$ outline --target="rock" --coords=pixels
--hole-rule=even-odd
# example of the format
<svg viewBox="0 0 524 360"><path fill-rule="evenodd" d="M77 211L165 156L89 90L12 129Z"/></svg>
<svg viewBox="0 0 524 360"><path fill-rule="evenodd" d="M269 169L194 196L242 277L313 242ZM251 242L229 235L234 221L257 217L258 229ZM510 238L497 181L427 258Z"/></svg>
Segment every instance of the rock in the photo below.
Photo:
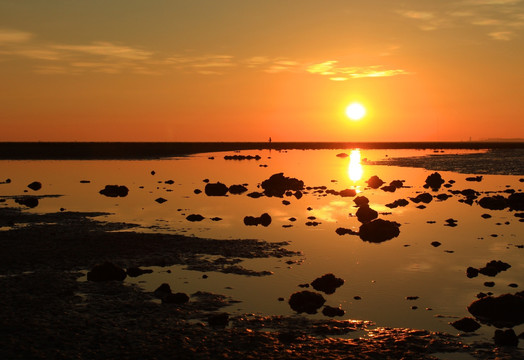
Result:
<svg viewBox="0 0 524 360"><path fill-rule="evenodd" d="M191 214L186 217L187 220L193 222L197 222L201 221L206 218L199 214Z"/></svg>
<svg viewBox="0 0 524 360"><path fill-rule="evenodd" d="M123 281L127 276L125 271L121 268L109 262L106 262L101 264L95 265L92 270L87 273L87 280L96 282L109 281L115 280L118 281Z"/></svg>
<svg viewBox="0 0 524 360"><path fill-rule="evenodd" d="M213 327L219 327L223 328L227 326L229 323L229 314L225 313L221 313L219 314L215 314L209 315L207 320L208 320L209 325Z"/></svg>
<svg viewBox="0 0 524 360"><path fill-rule="evenodd" d="M395 192L397 188L394 186L388 185L384 185L386 186L381 187L381 190L388 192Z"/></svg>
<svg viewBox="0 0 524 360"><path fill-rule="evenodd" d="M385 205L386 207L390 208L403 207L409 204L409 203L407 200L403 199L398 199L393 202Z"/></svg>
<svg viewBox="0 0 524 360"><path fill-rule="evenodd" d="M110 197L123 197L127 196L129 191L127 187L122 185L106 185L104 189L100 190L99 193L105 196Z"/></svg>
<svg viewBox="0 0 524 360"><path fill-rule="evenodd" d="M254 198L258 198L264 196L264 194L260 192L252 192L246 195L249 197Z"/></svg>
<svg viewBox="0 0 524 360"><path fill-rule="evenodd" d="M511 210L521 211L524 210L524 193L512 193L508 198L508 204Z"/></svg>
<svg viewBox="0 0 524 360"><path fill-rule="evenodd" d="M438 247L442 244L441 243L437 241L433 241L432 243L431 241L431 245L434 247Z"/></svg>
<svg viewBox="0 0 524 360"><path fill-rule="evenodd" d="M485 219L486 219L493 217L489 214L482 214L481 217Z"/></svg>
<svg viewBox="0 0 524 360"><path fill-rule="evenodd" d="M156 202L160 204L161 204L167 201L168 200L161 197L158 198L154 200L156 201Z"/></svg>
<svg viewBox="0 0 524 360"><path fill-rule="evenodd" d="M485 267L479 269L479 272L484 275L493 277L495 276L499 273L503 271L505 271L511 267L512 266L508 264L499 260L491 260L493 261L488 262Z"/></svg>
<svg viewBox="0 0 524 360"><path fill-rule="evenodd" d="M174 180L168 180L164 181L165 184L169 184L170 185L174 184Z"/></svg>
<svg viewBox="0 0 524 360"><path fill-rule="evenodd" d="M210 219L213 221L220 221L223 219L219 217L214 217Z"/></svg>
<svg viewBox="0 0 524 360"><path fill-rule="evenodd" d="M335 231L337 234L341 236L346 234L351 235L358 235L359 233L354 231L350 229L340 227L335 230Z"/></svg>
<svg viewBox="0 0 524 360"><path fill-rule="evenodd" d="M156 173L154 170L150 172L152 174L150 175L155 175Z"/></svg>
<svg viewBox="0 0 524 360"><path fill-rule="evenodd" d="M198 194L202 193L202 190L198 189L194 189L194 191L192 191L196 194Z"/></svg>
<svg viewBox="0 0 524 360"><path fill-rule="evenodd" d="M522 292L515 294L504 294L497 297L484 297L475 301L468 306L468 311L474 316L482 322L501 328L502 327L512 327L524 323L524 296Z"/></svg>
<svg viewBox="0 0 524 360"><path fill-rule="evenodd" d="M339 192L339 195L342 197L352 197L357 195L356 190L352 189L344 189Z"/></svg>
<svg viewBox="0 0 524 360"><path fill-rule="evenodd" d="M426 188L430 188L434 191L437 191L445 181L442 179L441 175L437 172L430 174L427 178L426 178L424 187Z"/></svg>
<svg viewBox="0 0 524 360"><path fill-rule="evenodd" d="M495 283L490 281L491 282L484 282L484 286L489 287L494 287L495 285Z"/></svg>
<svg viewBox="0 0 524 360"><path fill-rule="evenodd" d="M389 186L390 186L394 187L398 189L398 188L402 188L404 185L404 180L394 180L390 182Z"/></svg>
<svg viewBox="0 0 524 360"><path fill-rule="evenodd" d="M170 293L163 297L162 299L162 303L169 304L183 304L188 302L189 301L189 297L187 294L179 292L180 293Z"/></svg>
<svg viewBox="0 0 524 360"><path fill-rule="evenodd" d="M439 195L435 196L438 200L443 201L447 200L447 199L452 196L451 195L443 193L441 194L437 194Z"/></svg>
<svg viewBox="0 0 524 360"><path fill-rule="evenodd" d="M390 221L381 219L376 219L370 222L362 224L359 229L359 235L362 240L375 243L380 243L392 239L400 234L400 229L399 231L400 224L395 222Z"/></svg>
<svg viewBox="0 0 524 360"><path fill-rule="evenodd" d="M344 284L344 280L340 278L335 277L335 275L331 273L322 276L314 280L311 284L314 289L318 291L321 291L327 294L333 294L337 288Z"/></svg>
<svg viewBox="0 0 524 360"><path fill-rule="evenodd" d="M335 156L342 158L345 158L349 156L347 153L340 153Z"/></svg>
<svg viewBox="0 0 524 360"><path fill-rule="evenodd" d="M223 157L226 160L257 160L257 161L261 159L261 156L259 155L254 155L256 156L250 155L227 155Z"/></svg>
<svg viewBox="0 0 524 360"><path fill-rule="evenodd" d="M377 189L384 184L384 181L379 178L379 177L375 175L366 181L366 182L370 188Z"/></svg>
<svg viewBox="0 0 524 360"><path fill-rule="evenodd" d="M130 277L137 277L147 273L151 273L154 271L150 269L142 269L138 267L132 267L127 269L126 274Z"/></svg>
<svg viewBox="0 0 524 360"><path fill-rule="evenodd" d="M285 177L282 173L278 173L273 175L268 179L264 180L261 184L261 186L264 190L264 194L269 197L275 196L276 197L283 197L284 193L288 190L297 191L304 189L304 182L295 178Z"/></svg>
<svg viewBox="0 0 524 360"><path fill-rule="evenodd" d="M315 221L309 221L304 224L307 226L317 226L322 223Z"/></svg>
<svg viewBox="0 0 524 360"><path fill-rule="evenodd" d="M228 192L234 195L238 195L243 193L247 191L248 190L245 186L241 185L231 185L228 190L230 191Z"/></svg>
<svg viewBox="0 0 524 360"><path fill-rule="evenodd" d="M482 326L473 319L469 317L465 317L461 319L450 323L454 328L460 331L467 332L473 332L477 330Z"/></svg>
<svg viewBox="0 0 524 360"><path fill-rule="evenodd" d="M457 226L457 224L458 220L451 218L449 218L444 221L447 223L443 225L445 226L453 227Z"/></svg>
<svg viewBox="0 0 524 360"><path fill-rule="evenodd" d="M475 268L471 267L468 267L466 271L466 274L468 278L473 278L478 276L479 272L479 270Z"/></svg>
<svg viewBox="0 0 524 360"><path fill-rule="evenodd" d="M422 202L427 204L431 202L433 198L433 197L431 194L427 193L421 193L415 197L411 197L410 200L415 203L419 203Z"/></svg>
<svg viewBox="0 0 524 360"><path fill-rule="evenodd" d="M378 212L372 209L367 205L359 207L356 213L357 219L362 223L367 223L377 218L378 216Z"/></svg>
<svg viewBox="0 0 524 360"><path fill-rule="evenodd" d="M297 200L303 197L303 193L299 190L297 190L293 195Z"/></svg>
<svg viewBox="0 0 524 360"><path fill-rule="evenodd" d="M322 311L322 314L329 317L342 316L345 314L345 311L339 307L337 308L329 306L325 306Z"/></svg>
<svg viewBox="0 0 524 360"><path fill-rule="evenodd" d="M512 346L517 347L518 345L519 340L515 333L513 329L508 329L506 330L496 330L494 336L494 341L497 346Z"/></svg>
<svg viewBox="0 0 524 360"><path fill-rule="evenodd" d="M204 191L207 196L225 196L227 193L229 189L225 184L218 182L216 183L207 183L205 187Z"/></svg>
<svg viewBox="0 0 524 360"><path fill-rule="evenodd" d="M22 197L18 198L15 198L15 202L21 205L26 206L30 208L34 208L38 206L39 205L39 201L38 198L34 197Z"/></svg>
<svg viewBox="0 0 524 360"><path fill-rule="evenodd" d="M166 283L162 283L153 293L156 298L162 299L173 293L172 292L170 286Z"/></svg>
<svg viewBox="0 0 524 360"><path fill-rule="evenodd" d="M265 227L269 226L270 225L272 220L270 215L266 213L265 213L258 217L248 216L244 217L244 224L248 226L256 226L261 225Z"/></svg>
<svg viewBox="0 0 524 360"><path fill-rule="evenodd" d="M367 197L363 196L357 196L353 201L357 207L361 207L361 206L369 204L369 199Z"/></svg>
<svg viewBox="0 0 524 360"><path fill-rule="evenodd" d="M287 205L285 206L292 204L287 200L283 200L282 203L283 205Z"/></svg>
<svg viewBox="0 0 524 360"><path fill-rule="evenodd" d="M483 177L484 176L478 175L480 176L470 177L466 177L466 179L464 180L473 182L478 182L482 181Z"/></svg>
<svg viewBox="0 0 524 360"><path fill-rule="evenodd" d="M479 200L478 203L482 208L485 208L491 210L502 210L508 207L508 202L506 198L500 195L494 195L496 196L488 197L484 197Z"/></svg>
<svg viewBox="0 0 524 360"><path fill-rule="evenodd" d="M326 300L324 298L321 294L305 290L304 291L296 292L291 295L288 302L291 308L298 313L316 314L318 309L323 306Z"/></svg>
<svg viewBox="0 0 524 360"><path fill-rule="evenodd" d="M42 186L40 182L36 181L33 182L26 186L32 190L36 191L40 190Z"/></svg>

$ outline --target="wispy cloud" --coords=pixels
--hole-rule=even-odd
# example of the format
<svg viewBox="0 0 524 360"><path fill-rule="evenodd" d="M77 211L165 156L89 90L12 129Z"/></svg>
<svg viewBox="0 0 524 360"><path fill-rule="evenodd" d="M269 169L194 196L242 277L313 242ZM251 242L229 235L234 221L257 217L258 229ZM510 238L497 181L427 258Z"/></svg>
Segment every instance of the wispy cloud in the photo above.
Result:
<svg viewBox="0 0 524 360"><path fill-rule="evenodd" d="M334 81L343 81L351 79L373 77L387 77L411 74L407 71L402 69L388 69L381 65L363 66L346 67L338 65L338 61L332 60L321 63L310 65L307 69L308 73L327 76Z"/></svg>
<svg viewBox="0 0 524 360"><path fill-rule="evenodd" d="M507 41L517 37L519 32L524 28L523 15L524 11L522 7L524 0L461 0L442 7L437 11L432 8L428 10L423 8L413 9L402 9L397 11L398 14L415 22L418 27L422 30L437 30L443 28L463 27L464 25L468 25L478 27L484 31L486 35L495 40L502 40Z"/></svg>
<svg viewBox="0 0 524 360"><path fill-rule="evenodd" d="M351 79L369 77L384 77L408 74L406 70L389 68L380 65L364 66L342 66L338 60L318 61L314 62L284 57L272 57L261 55L241 58L228 54L196 54L192 52L164 55L145 49L124 44L108 42L95 42L84 44L39 43L33 34L21 31L0 31L0 40L4 42L0 49L0 53L6 58L23 58L31 60L34 72L41 74L68 74L75 75L89 73L115 74L128 73L147 75L160 75L175 72L204 75L225 75L237 70L252 71L271 74L286 73L323 75L334 81L345 81ZM398 46L390 46L380 56L386 56L398 50Z"/></svg>
<svg viewBox="0 0 524 360"><path fill-rule="evenodd" d="M31 33L21 31L4 29L0 29L0 45L8 43L21 43L29 41L32 37Z"/></svg>

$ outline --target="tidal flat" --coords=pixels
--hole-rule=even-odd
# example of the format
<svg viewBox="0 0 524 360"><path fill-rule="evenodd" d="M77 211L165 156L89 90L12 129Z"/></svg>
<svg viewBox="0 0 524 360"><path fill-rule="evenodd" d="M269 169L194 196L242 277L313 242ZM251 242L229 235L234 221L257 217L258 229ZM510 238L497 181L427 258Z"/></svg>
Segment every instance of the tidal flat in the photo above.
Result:
<svg viewBox="0 0 524 360"><path fill-rule="evenodd" d="M0 160L0 282L3 288L0 356L5 359L50 358L152 358L349 358L478 359L522 358L522 321L510 324L468 311L469 305L484 298L498 298L505 293L520 299L524 282L522 189L524 173L521 156L476 149L367 149L271 150L267 149L203 153L183 157L137 160ZM130 268L145 271L137 277L126 275L122 281L88 281L87 273L107 261L131 275ZM318 295L325 301L319 306L293 307L292 296L297 293ZM171 303L154 291L166 282L174 293L187 294L188 302ZM460 330L450 324L469 317L480 326L473 331ZM332 273L337 285L329 290L315 285L315 280ZM514 331L517 345L494 339L495 331ZM384 231L378 220L399 231ZM518 307L510 316L521 320ZM365 230L375 223L378 230Z"/></svg>

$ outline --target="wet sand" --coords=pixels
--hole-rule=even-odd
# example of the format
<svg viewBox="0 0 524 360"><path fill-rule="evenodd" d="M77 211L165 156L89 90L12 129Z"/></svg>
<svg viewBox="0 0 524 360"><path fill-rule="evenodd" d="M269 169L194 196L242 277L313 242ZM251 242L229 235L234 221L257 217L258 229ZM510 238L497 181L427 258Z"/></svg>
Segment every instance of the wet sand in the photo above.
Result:
<svg viewBox="0 0 524 360"><path fill-rule="evenodd" d="M105 142L74 142L68 143L46 142L0 142L0 160L73 159L148 159L182 156L199 153L241 150L270 149L279 150L288 150L349 149L353 148L368 149L520 149L524 148L524 142L271 142L191 142L155 143L141 142L135 143L117 142L113 143Z"/></svg>
<svg viewBox="0 0 524 360"><path fill-rule="evenodd" d="M236 266L242 274L241 259L259 257L291 258L297 254L286 249L286 243L270 243L254 240L214 240L174 235L135 233L132 224L98 222L95 218L103 213L84 213L28 214L16 209L2 208L0 226L18 225L9 231L2 231L0 261L1 311L0 320L0 358L5 359L215 359L296 359L303 358L326 359L450 359L461 354L480 359L517 359L523 354L514 348L496 347L491 343L464 344L460 336L412 329L374 328L373 324L363 321L312 320L304 316L258 316L246 314L231 317L227 327L210 326L208 318L235 300L220 294L199 293L191 294L187 304L161 304L152 294L118 281L98 282L78 281L84 274L79 271L104 261L110 261L124 268L135 266L204 265L203 272L223 271L224 260L214 265L204 260L204 255L215 255L227 260L241 260Z"/></svg>

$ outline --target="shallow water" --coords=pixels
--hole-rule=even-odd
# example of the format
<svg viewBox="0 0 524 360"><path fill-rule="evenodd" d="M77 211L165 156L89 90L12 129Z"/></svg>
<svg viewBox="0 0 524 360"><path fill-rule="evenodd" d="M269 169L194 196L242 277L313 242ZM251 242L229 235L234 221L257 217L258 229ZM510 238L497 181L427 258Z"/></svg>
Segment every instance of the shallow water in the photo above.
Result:
<svg viewBox="0 0 524 360"><path fill-rule="evenodd" d="M103 220L137 223L141 226L138 231L175 233L221 239L253 238L276 242L289 241L288 249L299 251L304 255L293 258L245 260L240 264L247 269L273 271L271 276L253 277L212 272L204 279L201 272L185 270L183 266L153 268L154 272L128 281L151 291L163 282L168 282L175 291L191 293L201 290L229 295L240 302L226 310L233 313L293 314L286 300L293 292L303 290L297 285L307 283L324 274L331 273L345 280L344 285L326 297L326 305L339 306L347 312L342 319L371 320L381 326L406 327L458 333L448 322L469 315L466 308L476 298L476 293L492 291L495 295L521 290L524 285L523 224L508 210L493 211L460 202L460 195L441 201L434 199L421 210L412 201L405 207L390 209L384 205L397 199L413 197L425 191L435 195L449 192L446 187L434 192L423 187L426 177L434 171L419 168L374 164L388 158L435 155L433 150L346 150L352 156L340 158L337 150L281 151L265 150L207 154L161 160L127 161L0 161L0 181L10 178L12 182L0 184L0 195L7 200L0 206L20 207L11 197L25 195L63 195L59 197L41 197L37 207L25 210L30 212L82 211L110 212ZM350 188L369 199L371 208L381 213L378 217L401 223L400 236L379 244L366 242L354 235L336 235L335 229L342 227L358 231L360 224L355 215L354 197L341 197L312 189L300 199L293 197L263 197L255 199L246 196L249 192L262 190L256 185L278 172L303 180L306 186L322 186L339 191ZM502 192L508 189L522 191L521 177L512 175L484 175L481 182L465 181L471 174L439 171L445 181L454 180L451 190L474 189L481 192L489 191ZM227 184L247 184L248 192L224 197L211 197L193 192L205 187L204 179ZM468 266L479 268L492 260L501 260L513 266L493 279L482 275L472 279L466 278L465 271ZM404 186L393 193L367 187L366 182L374 174L387 183L393 180L405 180ZM126 185L130 193L124 198L108 198L97 193L108 184ZM243 225L244 215L258 216L266 212L272 216L272 223L268 227ZM224 154L261 155L261 160L224 160ZM477 340L492 337L495 328L484 326L470 339ZM199 223L186 220L188 214L200 214L206 218ZM443 155L480 153L478 151L444 150ZM41 181L42 189L34 192L26 187L33 181ZM458 219L456 227L444 226L449 218ZM305 226L311 215L320 225ZM495 286L489 289L482 284L486 281L495 281ZM507 286L511 283L519 284L517 290ZM160 196L168 201L162 203L155 202ZM430 244L435 241L442 243L437 248ZM485 213L493 215L488 219L481 218ZM359 164L356 160L358 153L363 161ZM212 217L221 217L221 221L211 221ZM406 300L411 296L418 296L418 300Z"/></svg>

